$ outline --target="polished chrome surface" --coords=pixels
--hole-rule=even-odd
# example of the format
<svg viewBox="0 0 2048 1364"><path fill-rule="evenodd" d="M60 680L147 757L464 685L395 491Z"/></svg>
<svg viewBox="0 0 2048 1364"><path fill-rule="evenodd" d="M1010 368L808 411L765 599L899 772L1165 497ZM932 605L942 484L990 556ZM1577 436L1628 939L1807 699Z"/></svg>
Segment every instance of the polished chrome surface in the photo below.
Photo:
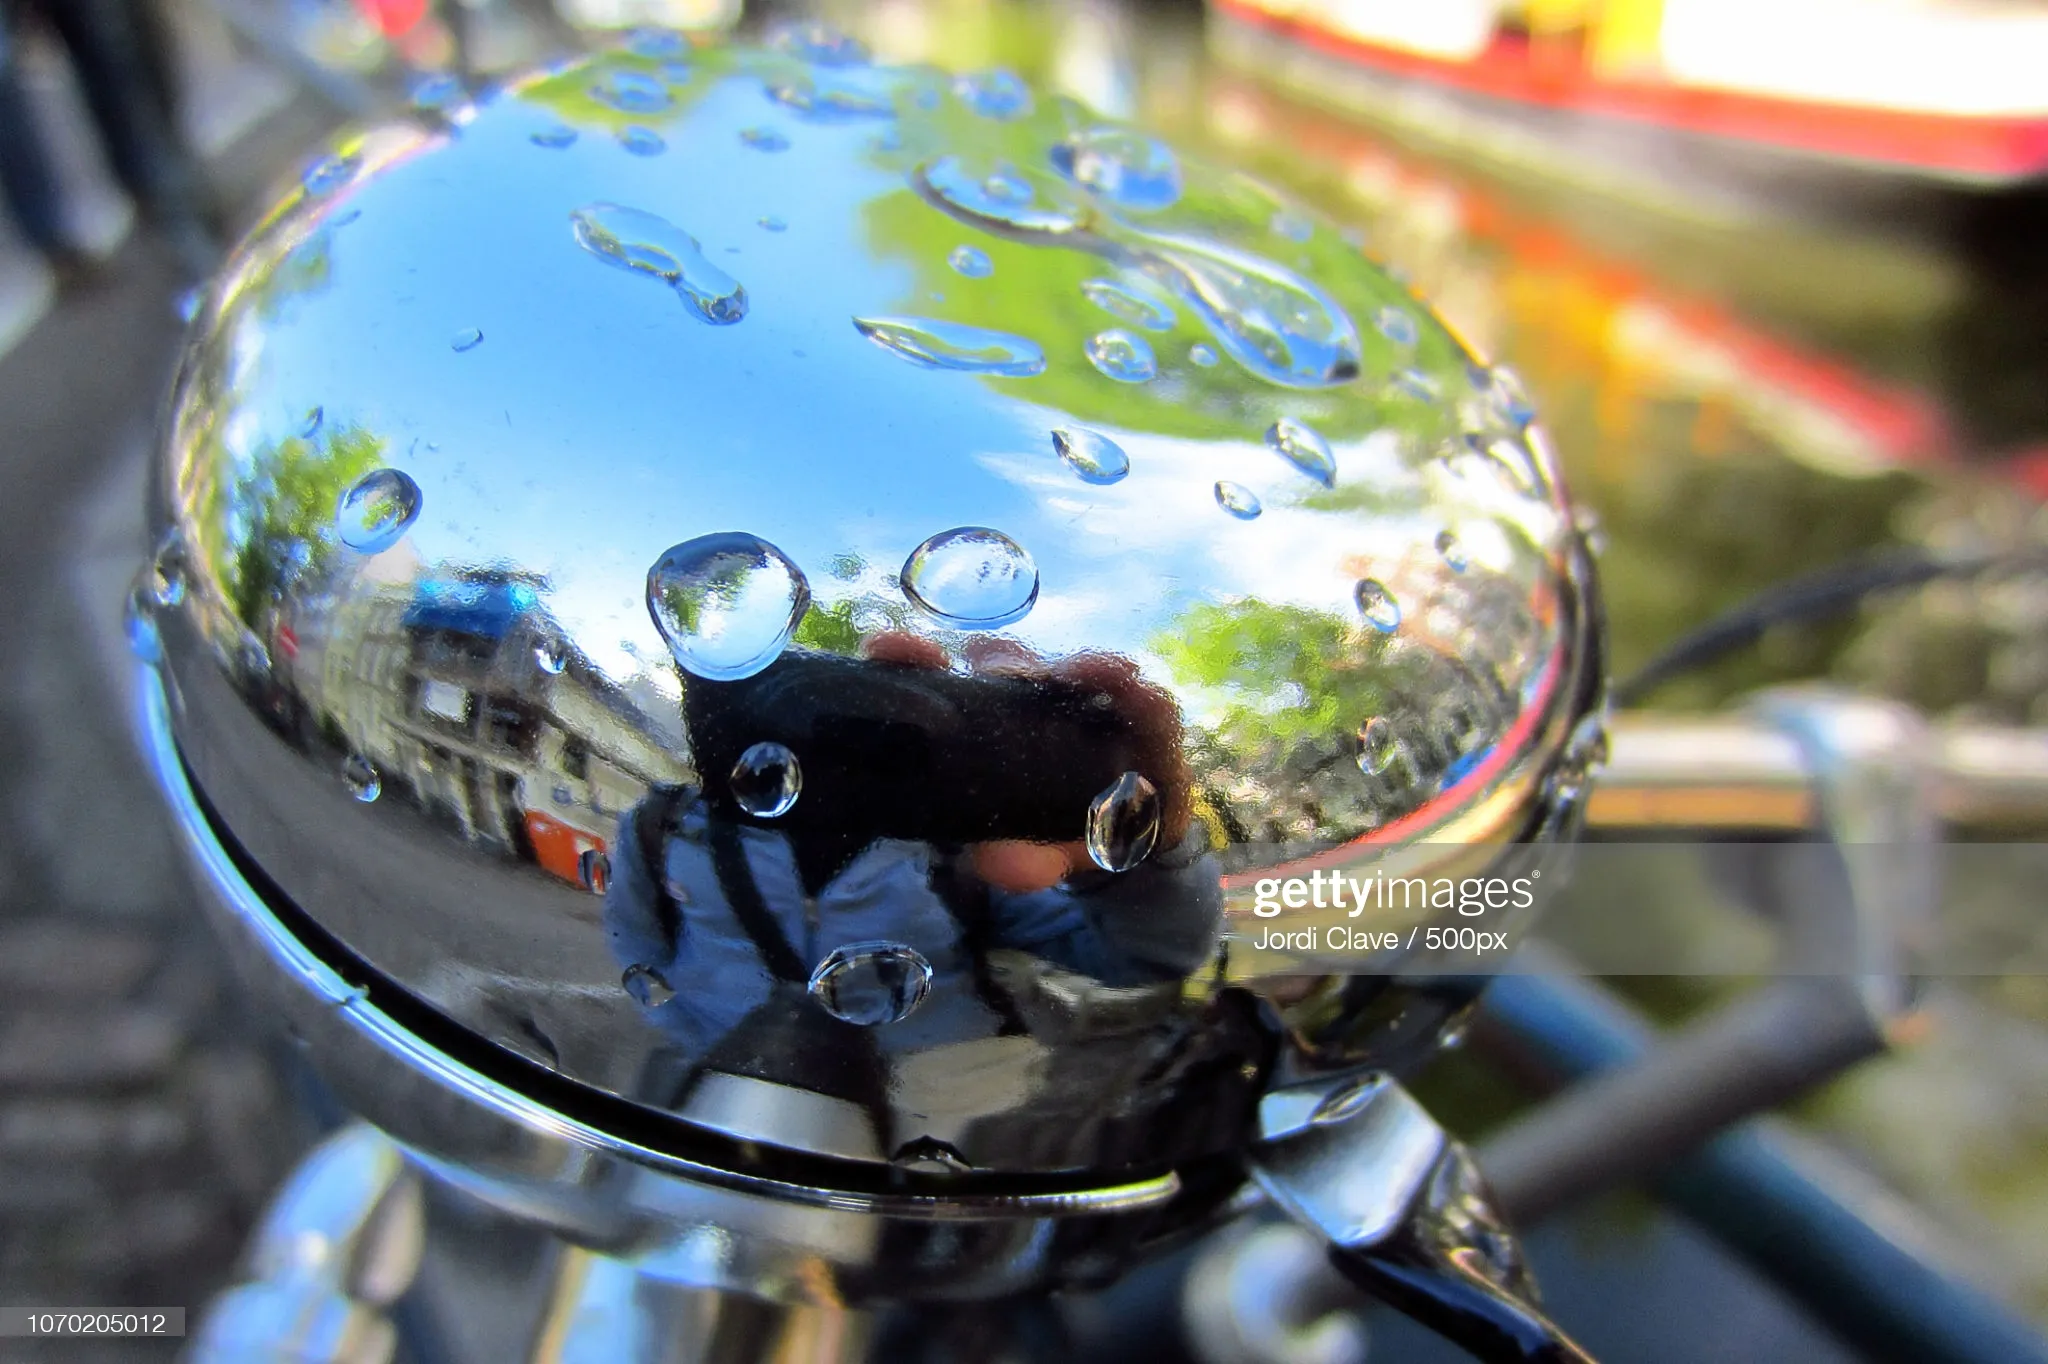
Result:
<svg viewBox="0 0 2048 1364"><path fill-rule="evenodd" d="M187 345L158 471L161 552L136 594L138 643L160 659L211 871L246 879L298 945L264 949L391 1032L385 1051L444 1055L531 1127L776 1182L782 1154L824 1162L822 1186L856 1192L1126 1188L1248 1143L1263 1092L1426 1056L1471 982L1394 983L1399 959L1253 949L1253 884L1317 870L1467 873L1533 864L1578 813L1599 682L1590 572L1554 468L1512 376L1488 368L1332 226L1256 184L1005 76L880 67L796 31L763 49L635 44L344 141L317 158L211 286Z"/></svg>

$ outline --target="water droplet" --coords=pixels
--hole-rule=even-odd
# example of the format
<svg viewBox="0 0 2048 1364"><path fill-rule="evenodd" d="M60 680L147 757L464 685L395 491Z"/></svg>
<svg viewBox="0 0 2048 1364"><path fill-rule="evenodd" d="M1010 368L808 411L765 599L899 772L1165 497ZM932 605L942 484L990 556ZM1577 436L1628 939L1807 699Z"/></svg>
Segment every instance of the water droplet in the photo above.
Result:
<svg viewBox="0 0 2048 1364"><path fill-rule="evenodd" d="M1142 337L1121 328L1112 328L1099 333L1090 339L1087 345L1088 358L1098 371L1119 382L1136 383L1148 381L1156 375L1156 360L1149 344Z"/></svg>
<svg viewBox="0 0 2048 1364"><path fill-rule="evenodd" d="M780 152L788 149L791 144L785 135L771 128L761 127L749 127L739 132L739 137L742 142L753 149L765 152Z"/></svg>
<svg viewBox="0 0 2048 1364"><path fill-rule="evenodd" d="M189 324L196 318L204 298L204 293L202 287L194 286L180 293L177 297L174 304L176 314L182 322Z"/></svg>
<svg viewBox="0 0 2048 1364"><path fill-rule="evenodd" d="M954 248L948 257L949 264L957 273L969 278L985 278L993 272L993 264L985 252L973 246L964 244Z"/></svg>
<svg viewBox="0 0 2048 1364"><path fill-rule="evenodd" d="M868 49L858 40L830 25L817 20L787 22L777 26L767 40L774 49L822 66L854 66L864 64L870 59Z"/></svg>
<svg viewBox="0 0 2048 1364"><path fill-rule="evenodd" d="M767 231L774 233L780 233L786 230L788 225L784 219L773 215L768 215L757 220L757 225Z"/></svg>
<svg viewBox="0 0 2048 1364"><path fill-rule="evenodd" d="M629 125L618 130L615 137L620 146L633 155L651 157L666 151L666 142L658 133L642 125Z"/></svg>
<svg viewBox="0 0 2048 1364"><path fill-rule="evenodd" d="M1198 367L1207 368L1215 366L1218 362L1219 358L1215 350L1206 344L1197 343L1189 350L1189 360Z"/></svg>
<svg viewBox="0 0 2048 1364"><path fill-rule="evenodd" d="M1533 405L1516 373L1505 365L1497 365L1486 373L1485 387L1488 403L1498 418L1518 431L1533 422L1536 414Z"/></svg>
<svg viewBox="0 0 2048 1364"><path fill-rule="evenodd" d="M381 794L381 780L375 766L361 754L350 753L342 764L341 773L344 783L351 794L358 802L373 803Z"/></svg>
<svg viewBox="0 0 2048 1364"><path fill-rule="evenodd" d="M578 210L570 214L575 238L583 248L607 263L653 276L671 285L705 321L721 325L736 323L745 316L748 302L744 287L706 259L698 242L684 230L652 213L601 202Z"/></svg>
<svg viewBox="0 0 2048 1364"><path fill-rule="evenodd" d="M396 469L382 468L364 475L344 494L337 511L337 533L345 546L366 554L377 554L390 547L409 529L420 512L422 499L419 487L410 476Z"/></svg>
<svg viewBox="0 0 2048 1364"><path fill-rule="evenodd" d="M1048 200L1042 205L1035 185L1012 167L990 175L977 175L957 156L943 156L919 166L913 174L913 184L932 203L968 224L1000 231L1007 228L1035 234L1056 235L1077 231L1085 222L1078 209Z"/></svg>
<svg viewBox="0 0 2048 1364"><path fill-rule="evenodd" d="M677 55L685 51L688 44L682 35L673 30L656 27L643 27L633 30L626 40L626 48L637 55L655 59Z"/></svg>
<svg viewBox="0 0 2048 1364"><path fill-rule="evenodd" d="M333 192L350 182L362 166L360 157L352 154L337 154L325 157L313 163L303 174L301 180L305 192L310 196L322 196Z"/></svg>
<svg viewBox="0 0 2048 1364"><path fill-rule="evenodd" d="M1026 377L1041 374L1047 365L1043 350L1034 342L1018 336L967 325L913 317L853 318L859 332L885 349L927 367L1012 377Z"/></svg>
<svg viewBox="0 0 2048 1364"><path fill-rule="evenodd" d="M299 431L300 437L311 440L321 428L324 418L324 408L317 405L308 410L302 420Z"/></svg>
<svg viewBox="0 0 2048 1364"><path fill-rule="evenodd" d="M1004 121L1022 118L1032 113L1034 102L1030 87L1014 72L1001 67L987 71L962 75L954 83L955 94L973 111L985 117Z"/></svg>
<svg viewBox="0 0 2048 1364"><path fill-rule="evenodd" d="M605 72L599 81L590 88L589 93L594 99L622 113L643 115L662 112L672 105L672 96L665 83L650 74L635 69L615 68Z"/></svg>
<svg viewBox="0 0 2048 1364"><path fill-rule="evenodd" d="M809 994L829 1013L844 1021L867 1027L899 1022L915 1010L929 994L933 973L929 962L912 947L895 942L877 941L848 944L835 950L818 963L809 980Z"/></svg>
<svg viewBox="0 0 2048 1364"><path fill-rule="evenodd" d="M484 336L480 329L472 327L457 332L451 339L451 348L457 352L468 352L482 343Z"/></svg>
<svg viewBox="0 0 2048 1364"><path fill-rule="evenodd" d="M660 1007L675 998L676 992L660 972L647 965L637 964L628 967L621 977L621 985L640 1007L651 1009Z"/></svg>
<svg viewBox="0 0 2048 1364"><path fill-rule="evenodd" d="M750 677L770 665L782 652L811 600L804 573L776 547L751 534L728 532L698 537L668 549L648 571L646 596L650 614L677 662L691 674L718 682Z"/></svg>
<svg viewBox="0 0 2048 1364"><path fill-rule="evenodd" d="M579 135L576 129L565 124L559 124L530 133L529 141L537 146L549 149L561 149L569 147L577 141Z"/></svg>
<svg viewBox="0 0 2048 1364"><path fill-rule="evenodd" d="M1134 263L1199 313L1222 348L1241 365L1270 382L1289 387L1323 387L1349 382L1361 373L1361 348L1357 329L1341 305L1306 280L1265 259L1215 243L1154 235L1150 237L1148 254Z"/></svg>
<svg viewBox="0 0 2048 1364"><path fill-rule="evenodd" d="M1037 599L1041 582L1032 556L1006 534L984 527L960 527L932 536L911 553L900 572L900 587L914 604L948 624L962 629L988 629L1010 624L1028 614Z"/></svg>
<svg viewBox="0 0 2048 1364"><path fill-rule="evenodd" d="M413 107L425 111L433 111L443 109L462 100L467 92L459 75L448 72L436 72L424 76L412 84L410 98Z"/></svg>
<svg viewBox="0 0 2048 1364"><path fill-rule="evenodd" d="M1391 307L1383 307L1375 314L1375 327L1386 339L1404 347L1411 347L1417 344L1419 332L1415 320L1406 310Z"/></svg>
<svg viewBox="0 0 2048 1364"><path fill-rule="evenodd" d="M1374 777L1384 775L1401 755L1401 746L1391 722L1384 717L1373 717L1360 726L1356 736L1358 746L1357 765L1363 774Z"/></svg>
<svg viewBox="0 0 2048 1364"><path fill-rule="evenodd" d="M186 596L187 563L182 535L174 528L164 536L148 568L148 585L150 599L158 608L171 609L181 604Z"/></svg>
<svg viewBox="0 0 2048 1364"><path fill-rule="evenodd" d="M1158 211L1178 201L1182 191L1181 169L1174 152L1162 142L1134 130L1104 126L1073 134L1052 148L1050 161L1062 175L1123 208L1140 212Z"/></svg>
<svg viewBox="0 0 2048 1364"><path fill-rule="evenodd" d="M1214 493L1217 504L1234 517L1249 521L1259 516L1263 509L1259 498L1249 489L1238 483L1225 480L1216 482Z"/></svg>
<svg viewBox="0 0 2048 1364"><path fill-rule="evenodd" d="M565 642L558 638L549 637L539 640L534 647L534 656L537 667L544 673L551 676L558 676L564 672L568 661L568 648Z"/></svg>
<svg viewBox="0 0 2048 1364"><path fill-rule="evenodd" d="M1091 860L1106 872L1123 873L1139 865L1152 851L1160 831L1161 803L1155 787L1138 772L1128 771L1092 800L1088 811L1085 842Z"/></svg>
<svg viewBox="0 0 2048 1364"><path fill-rule="evenodd" d="M1129 457L1121 447L1107 437L1085 428L1063 428L1052 431L1052 439L1056 452L1085 481L1092 484L1105 485L1116 483L1128 474L1130 466Z"/></svg>
<svg viewBox="0 0 2048 1364"><path fill-rule="evenodd" d="M953 1145L929 1136L923 1136L904 1144L891 1156L891 1163L898 1168L917 1173L948 1175L966 1173L972 1170L971 1165Z"/></svg>
<svg viewBox="0 0 2048 1364"><path fill-rule="evenodd" d="M1290 210L1281 210L1274 215L1270 222L1271 229L1277 234L1293 242L1305 243L1312 237L1314 229L1313 221L1301 214Z"/></svg>
<svg viewBox="0 0 2048 1364"><path fill-rule="evenodd" d="M1447 566L1456 572L1463 573L1469 566L1469 558L1463 545L1451 530L1446 529L1439 532L1435 539L1435 546Z"/></svg>
<svg viewBox="0 0 2048 1364"><path fill-rule="evenodd" d="M1404 368L1393 376L1392 387L1404 395L1422 402L1433 403L1439 396L1439 386L1433 378L1414 368Z"/></svg>
<svg viewBox="0 0 2048 1364"><path fill-rule="evenodd" d="M728 779L735 802L745 811L759 818L770 819L783 815L796 804L802 788L801 767L794 753L781 743L766 741L752 744L737 759Z"/></svg>
<svg viewBox="0 0 2048 1364"><path fill-rule="evenodd" d="M1265 432L1266 445L1300 470L1326 487L1334 487L1336 475L1335 460L1328 442L1314 429L1291 418L1282 417Z"/></svg>
<svg viewBox="0 0 2048 1364"><path fill-rule="evenodd" d="M770 84L766 89L770 98L811 122L836 122L864 118L893 117L896 109L887 94L850 80L832 77L821 72L799 74Z"/></svg>
<svg viewBox="0 0 2048 1364"><path fill-rule="evenodd" d="M1354 590L1354 602L1366 622L1382 633L1391 633L1401 625L1402 615L1398 602L1377 579L1367 578L1359 581Z"/></svg>
<svg viewBox="0 0 2048 1364"><path fill-rule="evenodd" d="M1342 1123L1363 1111L1381 1090L1384 1081L1375 1075L1349 1082L1328 1093L1309 1116L1311 1124L1321 1126Z"/></svg>
<svg viewBox="0 0 2048 1364"><path fill-rule="evenodd" d="M1176 323L1176 315L1169 307L1113 280L1094 278L1083 282L1081 288L1084 295L1098 307L1123 320L1153 331L1169 331Z"/></svg>

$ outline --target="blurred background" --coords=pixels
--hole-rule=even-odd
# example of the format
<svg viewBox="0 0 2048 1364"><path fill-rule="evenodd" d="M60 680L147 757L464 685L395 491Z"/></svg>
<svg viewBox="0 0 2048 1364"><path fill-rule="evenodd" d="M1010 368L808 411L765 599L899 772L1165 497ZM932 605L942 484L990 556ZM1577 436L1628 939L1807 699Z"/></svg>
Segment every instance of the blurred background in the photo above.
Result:
<svg viewBox="0 0 2048 1364"><path fill-rule="evenodd" d="M809 8L865 39L884 60L1012 70L1266 178L1345 225L1477 349L1522 375L1600 550L1618 676L1761 588L1877 550L2027 557L2048 539L2048 4L2040 0L1056 0L883 0ZM194 907L128 735L121 604L140 558L144 460L193 283L341 123L464 98L510 72L653 25L712 35L797 11L708 0L0 0L0 509L0 1301L46 1306L198 1304L230 1279L241 1238L265 1195L332 1117L241 1005ZM1915 1044L1842 1075L1790 1115L1848 1166L1886 1190L1986 1289L2048 1326L2048 925L2038 881L2016 878L1955 890L1943 914L1996 932L2007 968L1937 981ZM1766 629L1752 646L1642 695L1639 709L1711 714L1765 684L1819 678L1912 704L1943 723L2048 732L2048 575L1979 573L1872 595L1826 622ZM1846 1359L1761 1288L1633 1199L1607 1199L1539 1237L1537 1260L1566 1321L1599 1347L1588 1312L1691 1330L1701 1358ZM1659 922L1693 936L1744 930L1712 895L1583 886L1554 929L1596 966L1602 936ZM1498 1077L1452 1055L1422 1087L1453 1123L1477 1131L1516 1105ZM1745 987L1728 975L1614 982L1652 1015L1676 1022ZM1605 1339L1621 1358L1680 1358L1653 1351L1617 1324ZM101 1347L87 1358L163 1358L161 1346ZM2040 840L2040 827L2008 821L1997 837Z"/></svg>

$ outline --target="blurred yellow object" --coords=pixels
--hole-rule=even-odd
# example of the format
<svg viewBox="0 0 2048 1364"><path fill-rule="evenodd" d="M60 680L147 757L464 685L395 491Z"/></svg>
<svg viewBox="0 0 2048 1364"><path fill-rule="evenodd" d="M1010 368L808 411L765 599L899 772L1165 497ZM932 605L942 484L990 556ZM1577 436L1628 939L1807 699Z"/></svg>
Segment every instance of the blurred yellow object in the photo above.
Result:
<svg viewBox="0 0 2048 1364"><path fill-rule="evenodd" d="M1664 13L1664 0L1605 0L1588 46L1588 64L1601 77L1631 77L1653 72L1660 68L1661 37Z"/></svg>

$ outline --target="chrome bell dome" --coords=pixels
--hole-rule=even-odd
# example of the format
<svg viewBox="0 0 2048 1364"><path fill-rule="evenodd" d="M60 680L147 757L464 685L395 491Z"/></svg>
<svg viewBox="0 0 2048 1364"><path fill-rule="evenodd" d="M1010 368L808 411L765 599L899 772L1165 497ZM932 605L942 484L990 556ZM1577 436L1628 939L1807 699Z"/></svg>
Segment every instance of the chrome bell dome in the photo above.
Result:
<svg viewBox="0 0 2048 1364"><path fill-rule="evenodd" d="M1272 191L999 71L959 77L872 64L851 43L802 28L759 50L653 36L333 146L245 241L203 300L179 373L157 472L160 552L139 595L140 629L161 661L167 742L216 875L237 877L269 955L408 1066L442 1065L507 1114L678 1169L876 1196L1130 1188L1229 1159L1273 1097L1424 1058L1478 988L1474 976L1416 969L1418 954L1293 931L1465 922L1446 908L1275 904L1286 877L1517 874L1568 832L1599 703L1598 626L1585 550L1524 397L1333 225ZM445 1149L453 1118L344 1057L344 1096L404 1140Z"/></svg>

